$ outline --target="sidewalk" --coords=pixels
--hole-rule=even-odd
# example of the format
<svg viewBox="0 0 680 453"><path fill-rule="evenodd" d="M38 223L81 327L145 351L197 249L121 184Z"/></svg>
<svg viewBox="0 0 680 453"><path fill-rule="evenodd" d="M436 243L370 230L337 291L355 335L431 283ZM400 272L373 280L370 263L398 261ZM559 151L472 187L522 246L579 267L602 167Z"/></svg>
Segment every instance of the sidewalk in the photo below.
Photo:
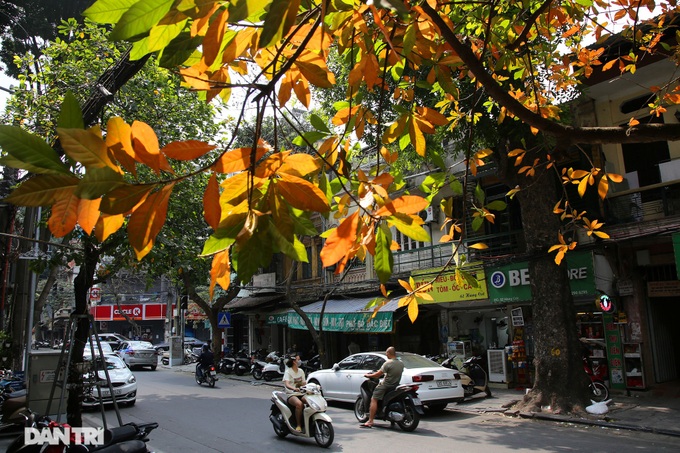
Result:
<svg viewBox="0 0 680 453"><path fill-rule="evenodd" d="M602 415L589 415L582 417L553 414L549 409L539 413L527 413L512 411L508 409L513 403L522 399L525 394L525 389L492 388L492 398L486 398L481 394L461 403L448 405L448 410L476 413L489 413L493 412L509 416L518 416L529 419L535 419L629 430L680 437L680 381L658 384L650 390L631 392L629 396L625 391L614 391L610 394L609 413ZM256 381L250 376L220 375L220 379L233 379L260 385L282 386L281 381ZM194 364L174 367L175 371L194 372Z"/></svg>

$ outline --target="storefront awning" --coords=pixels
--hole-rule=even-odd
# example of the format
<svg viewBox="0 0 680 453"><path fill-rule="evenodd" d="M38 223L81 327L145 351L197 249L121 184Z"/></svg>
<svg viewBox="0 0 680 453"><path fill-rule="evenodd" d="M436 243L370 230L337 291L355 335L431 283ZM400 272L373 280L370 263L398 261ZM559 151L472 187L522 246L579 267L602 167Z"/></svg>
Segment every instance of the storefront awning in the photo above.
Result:
<svg viewBox="0 0 680 453"><path fill-rule="evenodd" d="M366 305L375 298L359 298L357 299L334 299L327 302L323 317L323 331L332 332L373 333L384 332L391 332L394 326L393 315L398 308L398 298L383 306L373 317L373 309L365 309ZM282 324L294 329L307 330L307 326L299 315L293 309L289 309L284 312L270 313L267 319L267 324ZM315 328L319 329L319 323L324 301L322 300L300 307L307 314Z"/></svg>
<svg viewBox="0 0 680 453"><path fill-rule="evenodd" d="M274 295L262 296L254 296L238 298L233 300L226 304L225 309L233 312L246 310L261 306L281 299L285 296L279 294Z"/></svg>

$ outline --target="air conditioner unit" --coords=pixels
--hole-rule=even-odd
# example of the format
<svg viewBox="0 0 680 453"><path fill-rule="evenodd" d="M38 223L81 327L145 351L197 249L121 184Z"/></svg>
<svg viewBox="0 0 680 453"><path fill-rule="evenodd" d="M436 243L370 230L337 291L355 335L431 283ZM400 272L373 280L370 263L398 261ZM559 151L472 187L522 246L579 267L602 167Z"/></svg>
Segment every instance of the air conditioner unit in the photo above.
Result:
<svg viewBox="0 0 680 453"><path fill-rule="evenodd" d="M419 217L426 223L434 222L435 221L434 214L434 210L432 206L428 206L425 210L419 212Z"/></svg>

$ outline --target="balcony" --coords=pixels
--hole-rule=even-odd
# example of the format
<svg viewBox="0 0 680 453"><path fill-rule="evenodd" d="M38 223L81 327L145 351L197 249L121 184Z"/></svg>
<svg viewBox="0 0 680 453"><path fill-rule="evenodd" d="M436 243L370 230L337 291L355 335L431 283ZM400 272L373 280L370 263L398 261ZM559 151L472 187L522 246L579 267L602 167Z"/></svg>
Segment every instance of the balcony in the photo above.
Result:
<svg viewBox="0 0 680 453"><path fill-rule="evenodd" d="M605 215L607 231L612 239L625 239L633 237L643 236L679 230L680 226L680 181L664 182L639 188L622 191L609 195L605 201Z"/></svg>

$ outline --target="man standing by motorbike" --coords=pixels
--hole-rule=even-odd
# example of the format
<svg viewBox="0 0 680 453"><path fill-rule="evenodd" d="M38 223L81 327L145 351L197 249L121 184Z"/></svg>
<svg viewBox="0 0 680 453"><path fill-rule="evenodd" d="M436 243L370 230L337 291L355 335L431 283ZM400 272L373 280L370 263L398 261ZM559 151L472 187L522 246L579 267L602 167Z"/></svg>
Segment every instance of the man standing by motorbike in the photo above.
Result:
<svg viewBox="0 0 680 453"><path fill-rule="evenodd" d="M202 380L206 369L207 370L212 365L214 365L214 355L207 344L203 344L201 354L199 355L198 360L197 372Z"/></svg>
<svg viewBox="0 0 680 453"><path fill-rule="evenodd" d="M372 428L378 408L379 401L382 400L387 392L397 387L401 379L404 367L403 363L396 359L396 349L391 345L386 351L387 360L377 372L365 374L364 377L369 378L378 378L385 376L383 380L377 385L372 396L369 411L369 417L367 421L359 426L363 428Z"/></svg>

